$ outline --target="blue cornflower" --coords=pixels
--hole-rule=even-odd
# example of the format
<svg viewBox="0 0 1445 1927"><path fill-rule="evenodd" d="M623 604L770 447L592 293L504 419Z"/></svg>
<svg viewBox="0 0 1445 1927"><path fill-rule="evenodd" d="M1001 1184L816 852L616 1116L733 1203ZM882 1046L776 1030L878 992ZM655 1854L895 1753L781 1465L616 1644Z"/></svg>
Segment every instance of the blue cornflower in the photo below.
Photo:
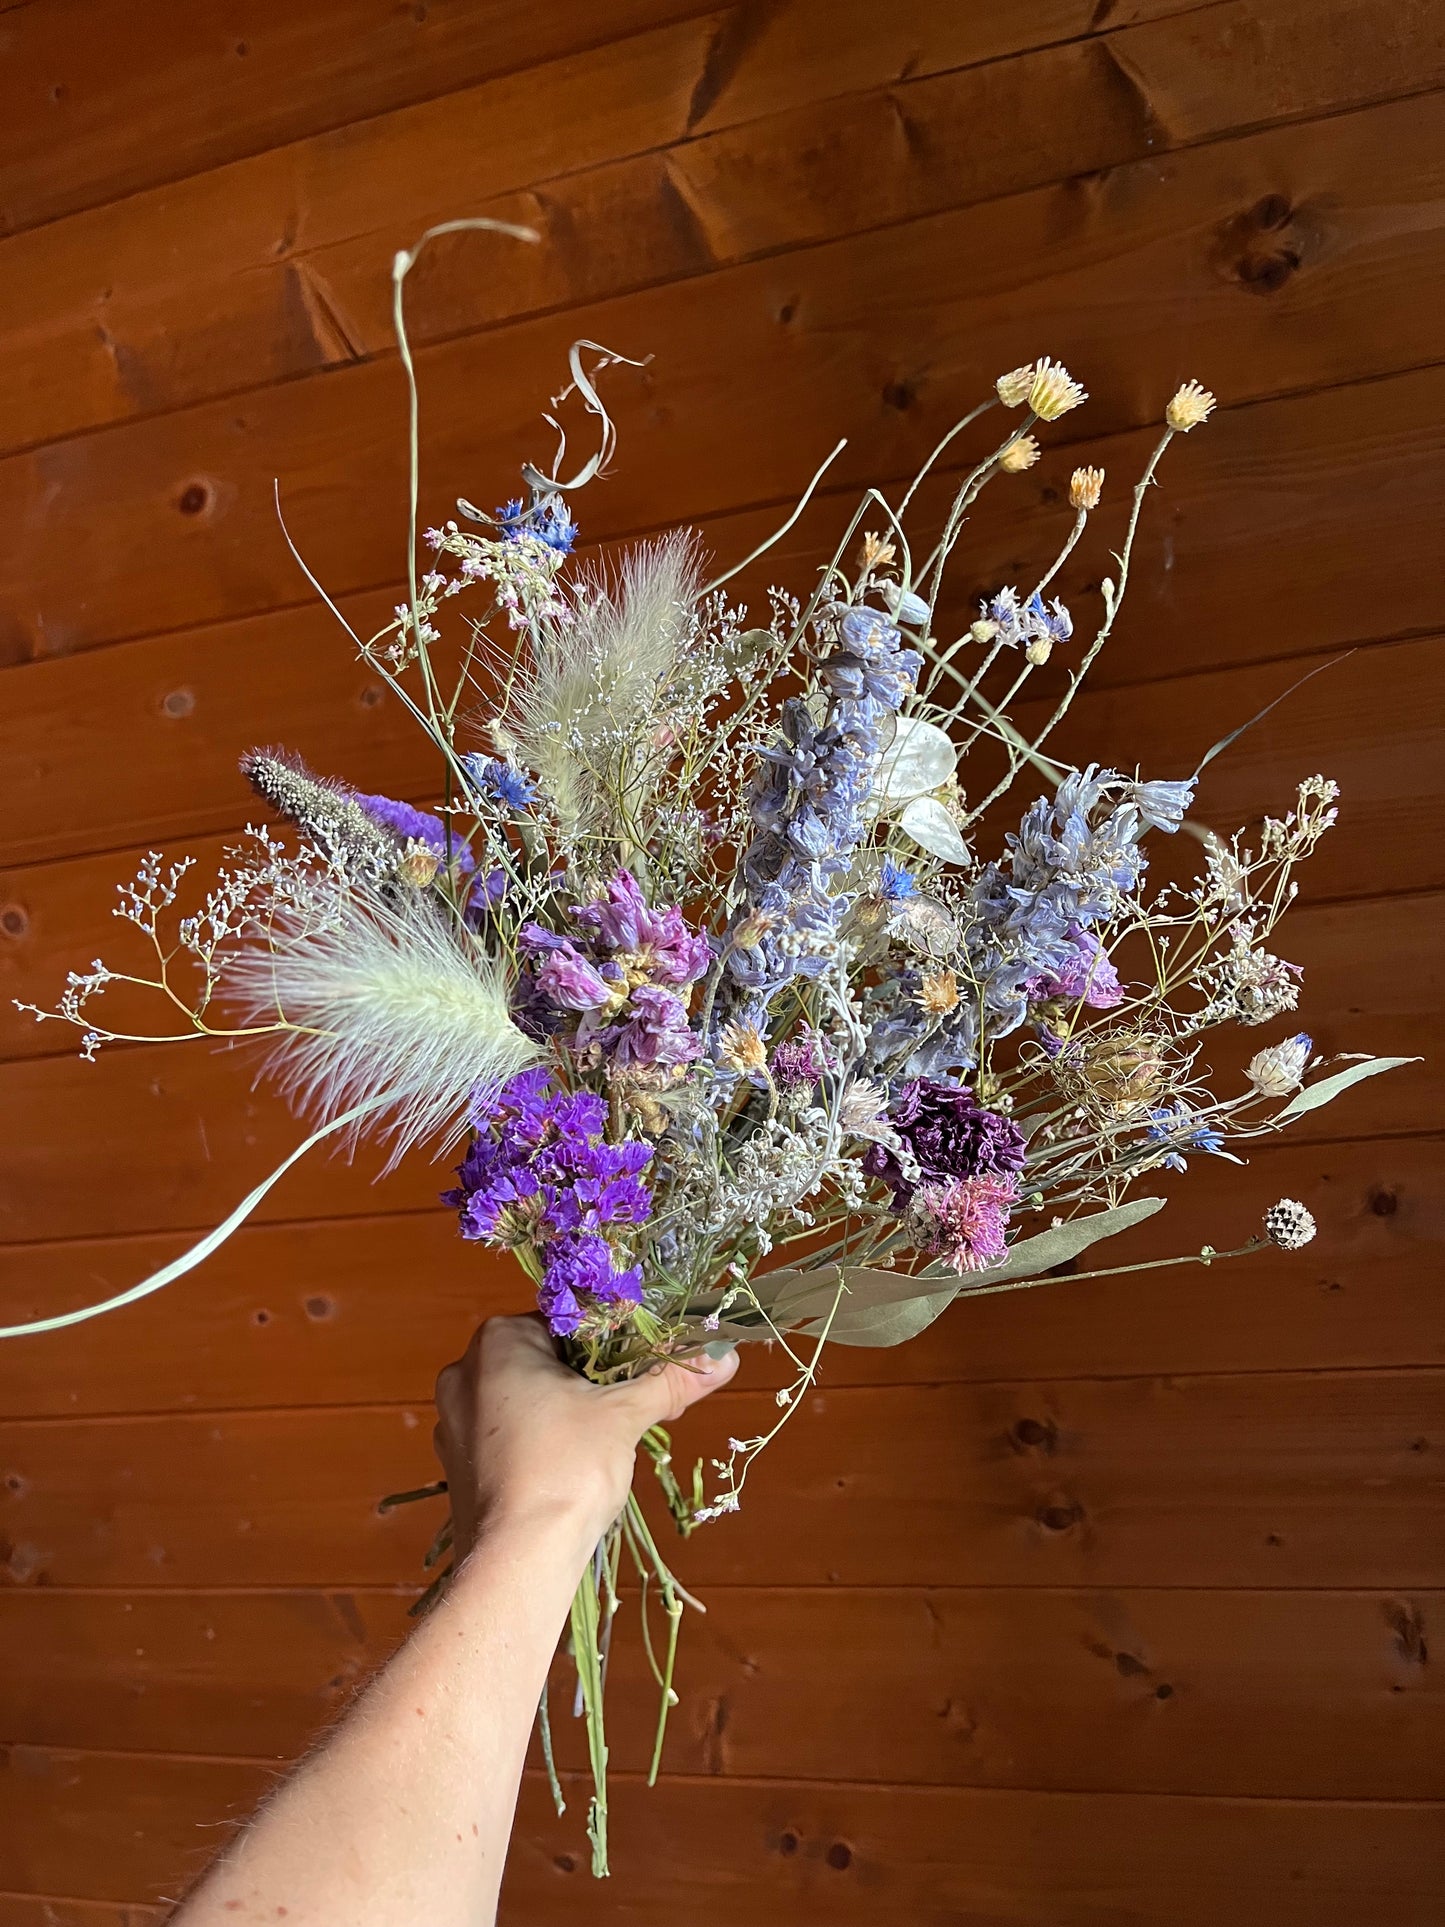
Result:
<svg viewBox="0 0 1445 1927"><path fill-rule="evenodd" d="M919 887L912 873L889 857L885 857L881 866L878 881L878 892L887 902L902 903L917 895Z"/></svg>
<svg viewBox="0 0 1445 1927"><path fill-rule="evenodd" d="M1223 1137L1211 1124L1195 1115L1182 1101L1176 1100L1172 1105L1151 1111L1147 1134L1150 1140L1171 1146L1170 1152L1162 1161L1165 1168L1181 1171L1187 1170L1187 1163L1182 1153L1186 1150L1226 1156Z"/></svg>
<svg viewBox="0 0 1445 1927"><path fill-rule="evenodd" d="M488 757L476 752L467 752L460 759L464 770L479 795L499 801L519 812L526 810L536 801L536 786L527 774L501 759Z"/></svg>
<svg viewBox="0 0 1445 1927"><path fill-rule="evenodd" d="M512 498L495 510L495 517L505 539L513 539L527 535L539 540L562 556L571 554L579 531L561 495L554 493L536 498L529 506L519 498Z"/></svg>

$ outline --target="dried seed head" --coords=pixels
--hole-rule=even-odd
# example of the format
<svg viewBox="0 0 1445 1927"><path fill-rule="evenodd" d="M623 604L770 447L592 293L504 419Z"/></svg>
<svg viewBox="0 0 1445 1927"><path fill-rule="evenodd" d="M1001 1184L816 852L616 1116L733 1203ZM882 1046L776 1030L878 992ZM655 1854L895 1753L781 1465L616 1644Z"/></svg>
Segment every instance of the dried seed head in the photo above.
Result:
<svg viewBox="0 0 1445 1927"><path fill-rule="evenodd" d="M1264 1219L1265 1232L1269 1239L1280 1248L1289 1251L1300 1250L1315 1238L1317 1227L1312 1214L1302 1203L1291 1199L1281 1199L1266 1211Z"/></svg>
<svg viewBox="0 0 1445 1927"><path fill-rule="evenodd" d="M975 641L985 644L995 639L1000 632L1000 625L990 618L981 618L972 624L969 633Z"/></svg>
<svg viewBox="0 0 1445 1927"><path fill-rule="evenodd" d="M441 866L439 855L427 845L414 841L398 865L397 874L401 881L419 889L425 888L433 882Z"/></svg>
<svg viewBox="0 0 1445 1927"><path fill-rule="evenodd" d="M1087 399L1086 391L1069 374L1062 364L1044 358L1037 363L1027 397L1029 406L1043 421L1054 421Z"/></svg>
<svg viewBox="0 0 1445 1927"><path fill-rule="evenodd" d="M866 572L878 567L885 567L895 559L896 550L893 543L874 533L865 533L861 544L860 561L862 567Z"/></svg>
<svg viewBox="0 0 1445 1927"><path fill-rule="evenodd" d="M1256 1054L1247 1067L1246 1076L1257 1093L1270 1098L1286 1096L1300 1086L1313 1049L1309 1034L1301 1033Z"/></svg>
<svg viewBox="0 0 1445 1927"><path fill-rule="evenodd" d="M1007 473L1023 473L1039 462L1041 447L1032 435L1023 435L1011 442L1000 457L1000 468Z"/></svg>
<svg viewBox="0 0 1445 1927"><path fill-rule="evenodd" d="M1194 379L1183 384L1172 397L1166 409L1166 424L1176 432L1187 432L1206 420L1216 405L1216 397Z"/></svg>
<svg viewBox="0 0 1445 1927"><path fill-rule="evenodd" d="M1034 364L1029 363L999 377L996 383L996 391L1002 405L1012 408L1020 406L1028 397L1034 378Z"/></svg>
<svg viewBox="0 0 1445 1927"><path fill-rule="evenodd" d="M1025 646L1024 653L1028 663L1033 666L1041 666L1049 660L1053 647L1053 641L1047 637L1034 637Z"/></svg>
<svg viewBox="0 0 1445 1927"><path fill-rule="evenodd" d="M1069 497L1071 506L1077 510L1091 510L1099 506L1105 474L1102 468L1086 466L1075 470L1070 480Z"/></svg>

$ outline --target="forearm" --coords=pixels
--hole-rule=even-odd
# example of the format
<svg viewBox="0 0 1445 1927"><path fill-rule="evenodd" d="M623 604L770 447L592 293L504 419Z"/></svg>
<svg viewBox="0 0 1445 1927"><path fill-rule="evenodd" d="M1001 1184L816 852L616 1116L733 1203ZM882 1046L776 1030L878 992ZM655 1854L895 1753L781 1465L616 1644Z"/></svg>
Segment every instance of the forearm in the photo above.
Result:
<svg viewBox="0 0 1445 1927"><path fill-rule="evenodd" d="M545 1677L568 1607L597 1537L596 1522L580 1510L498 1517L488 1524L439 1605L373 1684L344 1725L263 1810L177 1917L176 1927L237 1927L238 1923L285 1920L292 1927L478 1927L493 1920L528 1737Z"/></svg>

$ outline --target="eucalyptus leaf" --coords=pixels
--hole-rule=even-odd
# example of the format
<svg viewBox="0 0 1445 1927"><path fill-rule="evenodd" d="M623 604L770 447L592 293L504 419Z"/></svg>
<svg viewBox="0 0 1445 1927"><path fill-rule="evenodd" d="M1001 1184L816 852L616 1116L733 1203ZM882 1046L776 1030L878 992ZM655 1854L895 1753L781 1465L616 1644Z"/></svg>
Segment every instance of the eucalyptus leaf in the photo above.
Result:
<svg viewBox="0 0 1445 1927"><path fill-rule="evenodd" d="M1276 1116L1275 1122L1279 1123L1326 1105L1348 1088L1362 1080L1393 1068L1423 1061L1417 1057L1379 1057L1369 1059L1320 1080L1300 1090Z"/></svg>
<svg viewBox="0 0 1445 1927"><path fill-rule="evenodd" d="M931 797L918 797L906 805L898 817L899 827L921 847L946 862L961 863L968 861L969 849L952 816L942 803Z"/></svg>
<svg viewBox="0 0 1445 1927"><path fill-rule="evenodd" d="M936 1291L916 1295L894 1302L854 1308L845 1299L828 1330L829 1341L853 1347L886 1348L905 1342L921 1333L945 1311L958 1294L961 1280ZM805 1336L821 1336L826 1320L816 1320L800 1329Z"/></svg>

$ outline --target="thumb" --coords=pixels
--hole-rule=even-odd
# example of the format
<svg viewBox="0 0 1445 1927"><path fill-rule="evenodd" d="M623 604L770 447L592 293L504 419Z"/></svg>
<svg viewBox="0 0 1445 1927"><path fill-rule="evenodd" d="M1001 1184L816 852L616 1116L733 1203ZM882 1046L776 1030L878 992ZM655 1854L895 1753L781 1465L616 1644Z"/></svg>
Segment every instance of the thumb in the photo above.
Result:
<svg viewBox="0 0 1445 1927"><path fill-rule="evenodd" d="M640 1428L676 1420L691 1406L728 1383L738 1371L739 1354L733 1346L719 1357L703 1352L683 1363L669 1362L631 1382L625 1391L633 1399Z"/></svg>

